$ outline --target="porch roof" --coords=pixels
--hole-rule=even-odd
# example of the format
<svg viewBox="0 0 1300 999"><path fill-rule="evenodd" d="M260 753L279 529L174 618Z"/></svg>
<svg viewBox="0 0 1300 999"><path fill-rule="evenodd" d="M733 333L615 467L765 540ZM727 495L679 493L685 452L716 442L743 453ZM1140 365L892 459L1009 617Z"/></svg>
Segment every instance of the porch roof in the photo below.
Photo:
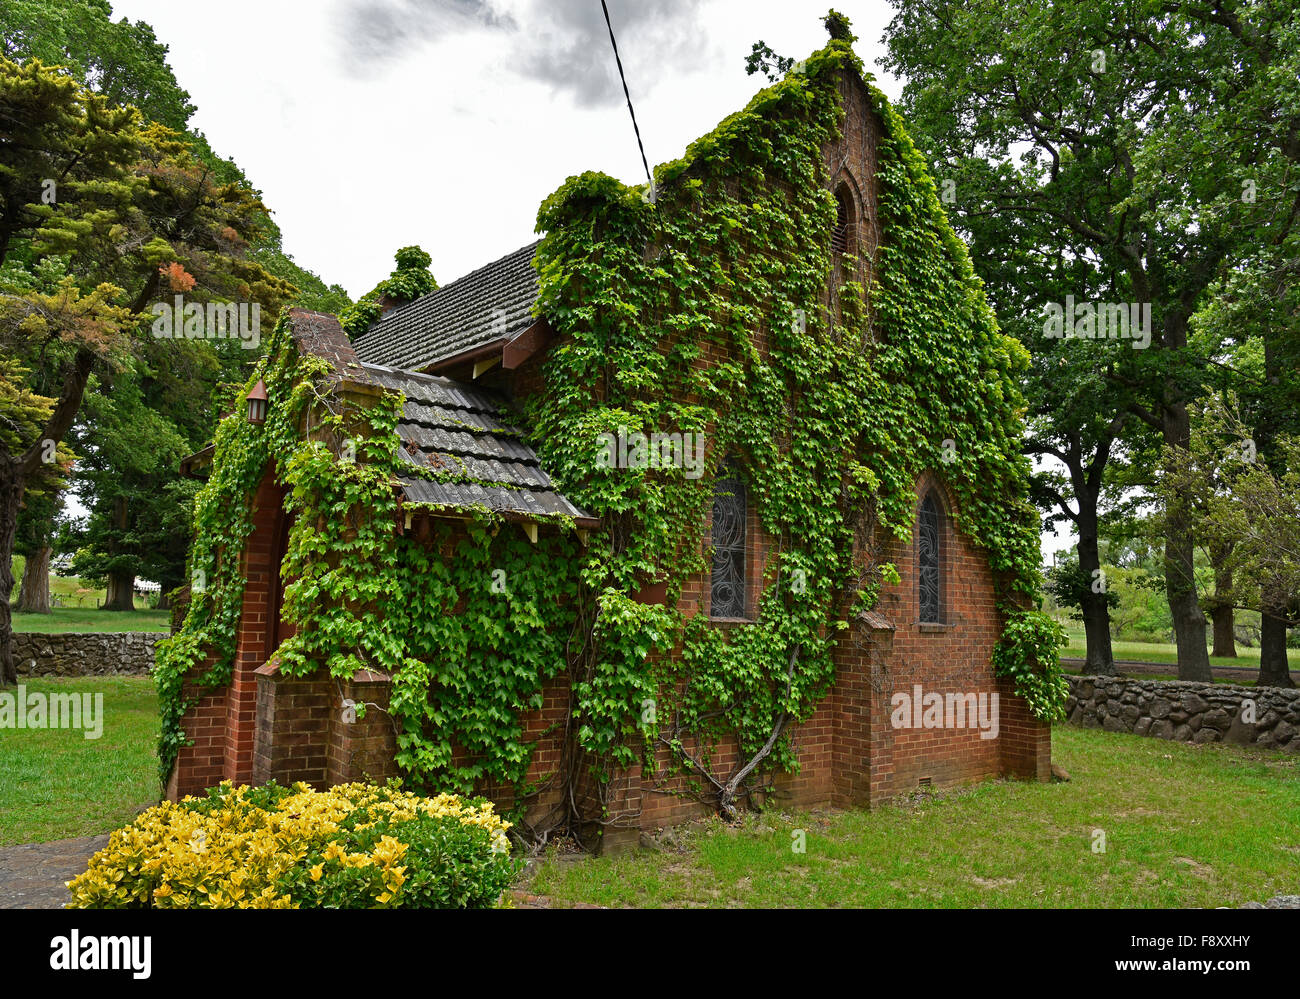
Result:
<svg viewBox="0 0 1300 999"><path fill-rule="evenodd" d="M502 396L443 377L362 362L367 380L386 389L403 393L405 401L397 431L404 444L399 456L410 466L411 475L399 474L405 504L453 508L479 507L522 519L542 519L558 516L572 517L580 526L596 526L597 520L556 490L533 449L526 442L507 401ZM419 475L418 468L435 472L436 480Z"/></svg>

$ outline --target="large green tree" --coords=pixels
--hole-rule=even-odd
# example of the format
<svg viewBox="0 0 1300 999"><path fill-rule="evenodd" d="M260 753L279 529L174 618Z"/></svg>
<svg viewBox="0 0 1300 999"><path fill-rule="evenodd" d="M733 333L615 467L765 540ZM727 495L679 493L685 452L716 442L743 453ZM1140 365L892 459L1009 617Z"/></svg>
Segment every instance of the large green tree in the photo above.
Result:
<svg viewBox="0 0 1300 999"><path fill-rule="evenodd" d="M186 515L192 508L193 483L178 477L179 460L201 447L215 421L211 403L222 369L214 350L187 341L158 341L145 344L122 370L100 374L89 388L76 441L79 497L91 513L73 534L74 553L71 568L79 576L106 586L106 609L132 610L135 579L142 577L161 583L163 594L182 584L189 530Z"/></svg>
<svg viewBox="0 0 1300 999"><path fill-rule="evenodd" d="M54 64L113 106L134 106L146 121L176 130L172 139L187 145L194 162L206 169L210 188L233 186L261 197L236 163L215 153L203 133L186 129L194 108L168 62L166 45L160 43L148 23L112 20L108 2L70 3L65 0L0 0L0 52L21 64L35 59ZM109 584L109 607L129 609L132 591L125 566L139 566L146 552L169 553L150 578L176 579L182 574L190 529L170 505L162 522L151 514L162 493L186 493L186 485L173 477L165 484L154 474L140 478L137 453L129 447L114 447L115 440L131 437L131 428L76 427L79 446L94 450L94 463L82 465L73 490L90 505L89 532L77 532L82 569ZM281 232L269 212L254 204L252 222L241 230L248 243L238 251L279 280L294 286L293 304L338 313L351 303L345 291L298 265L283 248ZM25 506L19 532L19 547L27 557L22 594L23 609L43 609L43 565L49 554L57 503L47 502ZM174 397L159 396L147 383L134 387L157 407L210 415L210 398L194 409L194 392L173 378ZM163 369L197 371L205 366L188 363L118 370L104 381L129 394L134 377ZM251 356L217 348L224 379L241 382ZM152 438L148 410L140 409L139 439ZM139 530L137 523L171 524L165 533ZM202 446L211 428L207 425L192 442L192 450ZM142 552L129 558L119 552L119 541ZM58 373L37 369L37 379L48 383ZM199 381L205 391L212 390L212 378ZM160 165L156 175L164 178L169 166ZM188 349L175 343L172 354ZM112 563L119 571L103 572Z"/></svg>
<svg viewBox="0 0 1300 999"><path fill-rule="evenodd" d="M1300 107L1296 84L1296 10L1287 2L1053 4L1037 0L954 2L947 0L893 0L898 11L887 31L887 66L907 79L902 104L941 181L954 180L950 210L960 228L983 228L994 262L973 253L980 275L1002 280L1019 231L1029 228L1042 251L1065 260L1083 259L1092 274L1105 276L1118 302L1152 308L1148 348L1088 339L1111 391L1095 392L1094 426L1111 426L1122 415L1117 433L1128 435L1140 420L1170 449L1186 451L1192 434L1189 406L1203 392L1205 358L1189 347L1189 324L1211 286L1254 247L1283 241L1296 226L1294 168L1300 145ZM1196 590L1194 513L1179 495L1166 495L1165 577L1183 679L1210 679L1204 618ZM1099 291L1083 281L1073 295L1084 302ZM1039 298L1039 306L1057 301L1058 285Z"/></svg>
<svg viewBox="0 0 1300 999"><path fill-rule="evenodd" d="M117 107L73 79L33 59L22 66L0 58L0 163L0 342L7 356L23 360L29 371L56 370L57 394L18 384L13 391L52 399L45 422L16 429L0 445L0 682L14 681L9 603L13 582L10 562L23 495L51 447L56 447L74 426L89 379L97 365L107 371L122 369L150 332L145 307L158 298L182 292L194 300L261 302L270 322L293 289L249 257L267 210L253 192L237 183L220 183L177 134L157 124L143 124L135 109ZM67 273L52 294L23 281L52 257L63 261Z"/></svg>
<svg viewBox="0 0 1300 999"><path fill-rule="evenodd" d="M1285 630L1300 623L1300 612L1294 597L1300 590L1300 438L1281 433L1270 443L1274 461L1265 461L1259 454L1253 432L1227 402L1212 397L1187 450L1169 449L1169 473L1160 484L1163 491L1189 496L1202 510L1201 530L1208 542L1226 552L1225 563L1239 582L1238 594L1251 591L1261 612L1261 660L1258 682L1262 685L1294 687L1285 651ZM1280 633L1282 642L1263 647L1271 630Z"/></svg>
<svg viewBox="0 0 1300 999"><path fill-rule="evenodd" d="M0 0L0 55L18 63L34 59L61 66L95 92L104 96L112 105L137 107L147 119L179 131L184 130L195 109L167 62L168 47L158 41L152 28L145 21L113 20L109 0Z"/></svg>

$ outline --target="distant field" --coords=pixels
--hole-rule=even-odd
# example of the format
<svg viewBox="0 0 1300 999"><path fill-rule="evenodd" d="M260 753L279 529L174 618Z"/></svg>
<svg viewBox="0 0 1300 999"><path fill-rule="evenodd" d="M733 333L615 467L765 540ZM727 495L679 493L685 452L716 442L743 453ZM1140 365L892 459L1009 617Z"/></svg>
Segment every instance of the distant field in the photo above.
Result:
<svg viewBox="0 0 1300 999"><path fill-rule="evenodd" d="M1177 647L1171 643L1166 644L1115 641L1111 644L1115 659L1128 659L1154 663L1177 664ZM1209 657L1213 666L1230 666L1257 669L1259 664L1259 649L1246 649L1238 644L1238 652L1246 654L1233 657ZM1061 654L1066 657L1085 657L1086 645L1082 626L1067 626L1067 633L1070 640L1069 645Z"/></svg>
<svg viewBox="0 0 1300 999"><path fill-rule="evenodd" d="M115 612L92 609L58 608L48 614L13 614L13 630L18 633L42 633L46 634L78 632L167 632L170 625L170 611L140 610L132 612Z"/></svg>
<svg viewBox="0 0 1300 999"><path fill-rule="evenodd" d="M50 582L52 601L55 605L50 614L13 614L13 631L35 633L169 631L170 612L146 609L146 600L137 598L135 612L111 612L97 609L106 597L103 588L88 587L79 578L51 575ZM16 583L21 580L25 560L21 555L13 558L13 572Z"/></svg>

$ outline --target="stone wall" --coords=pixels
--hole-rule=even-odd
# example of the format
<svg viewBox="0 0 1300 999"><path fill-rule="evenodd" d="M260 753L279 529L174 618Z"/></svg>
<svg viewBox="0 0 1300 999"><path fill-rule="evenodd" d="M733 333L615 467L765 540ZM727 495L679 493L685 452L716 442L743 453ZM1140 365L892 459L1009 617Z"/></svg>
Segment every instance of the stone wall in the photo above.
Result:
<svg viewBox="0 0 1300 999"><path fill-rule="evenodd" d="M126 633L14 633L14 655L19 675L42 677L67 677L113 675L147 675L153 670L156 642L168 636L164 633L130 632Z"/></svg>
<svg viewBox="0 0 1300 999"><path fill-rule="evenodd" d="M1227 742L1300 752L1300 690L1186 682L1103 677L1067 676L1071 693L1066 705L1068 721L1081 726L1196 743Z"/></svg>

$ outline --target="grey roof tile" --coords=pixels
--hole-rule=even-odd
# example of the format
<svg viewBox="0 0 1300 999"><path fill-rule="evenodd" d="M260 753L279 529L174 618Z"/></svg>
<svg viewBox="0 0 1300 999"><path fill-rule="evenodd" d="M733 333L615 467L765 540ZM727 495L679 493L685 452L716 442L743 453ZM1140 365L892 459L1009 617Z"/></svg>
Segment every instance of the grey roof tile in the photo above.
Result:
<svg viewBox="0 0 1300 999"><path fill-rule="evenodd" d="M452 508L481 507L499 512L538 517L561 515L588 520L590 515L557 492L533 449L528 445L506 400L494 394L441 377L363 362L365 373L373 383L404 394L403 416L396 429L404 445L398 456L412 471L398 476L406 503ZM431 469L452 479L436 481L417 475L415 468Z"/></svg>
<svg viewBox="0 0 1300 999"><path fill-rule="evenodd" d="M538 297L538 280L532 261L537 245L537 241L415 300L392 309L353 342L361 361L410 369L424 368L432 363L500 339L508 339L534 323L533 307Z"/></svg>

